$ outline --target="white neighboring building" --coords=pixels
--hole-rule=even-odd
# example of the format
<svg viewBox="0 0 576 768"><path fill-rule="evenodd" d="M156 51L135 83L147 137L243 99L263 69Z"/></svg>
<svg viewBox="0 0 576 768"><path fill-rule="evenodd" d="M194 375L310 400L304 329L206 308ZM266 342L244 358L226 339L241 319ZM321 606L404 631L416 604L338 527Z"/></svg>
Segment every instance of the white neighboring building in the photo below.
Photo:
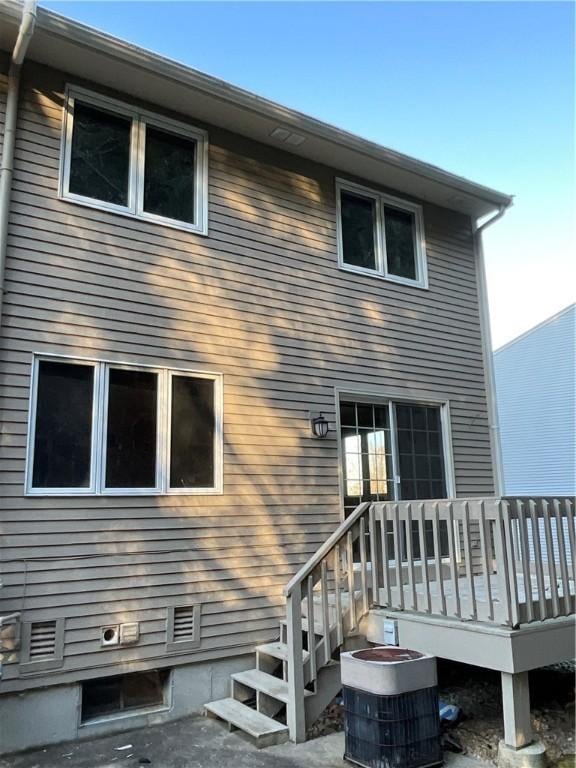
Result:
<svg viewBox="0 0 576 768"><path fill-rule="evenodd" d="M494 358L502 453L505 495L576 495L576 303L557 314L495 351Z"/></svg>

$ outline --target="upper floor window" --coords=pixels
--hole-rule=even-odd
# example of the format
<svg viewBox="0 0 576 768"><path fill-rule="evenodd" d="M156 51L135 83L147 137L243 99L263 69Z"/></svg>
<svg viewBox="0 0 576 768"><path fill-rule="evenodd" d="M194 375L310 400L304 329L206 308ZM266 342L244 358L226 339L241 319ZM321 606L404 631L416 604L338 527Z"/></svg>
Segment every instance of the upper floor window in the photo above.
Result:
<svg viewBox="0 0 576 768"><path fill-rule="evenodd" d="M339 179L337 187L339 264L342 268L373 275L401 283L427 288L426 261L421 207Z"/></svg>
<svg viewBox="0 0 576 768"><path fill-rule="evenodd" d="M66 96L60 193L64 199L201 233L207 232L207 134L203 131L173 120L136 109L115 100L70 86Z"/></svg>
<svg viewBox="0 0 576 768"><path fill-rule="evenodd" d="M54 357L42 357L34 359L26 486L28 493L57 495L72 494L196 493L217 492L221 489L221 439L220 376L211 374Z"/></svg>

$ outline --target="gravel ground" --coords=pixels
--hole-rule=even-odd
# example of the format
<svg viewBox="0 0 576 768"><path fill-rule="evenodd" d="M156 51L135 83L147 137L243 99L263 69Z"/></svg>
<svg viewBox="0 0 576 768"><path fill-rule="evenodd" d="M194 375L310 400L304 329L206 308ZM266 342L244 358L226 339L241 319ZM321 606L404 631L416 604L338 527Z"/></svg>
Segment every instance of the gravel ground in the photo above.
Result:
<svg viewBox="0 0 576 768"><path fill-rule="evenodd" d="M449 739L462 747L464 753L485 761L496 762L498 743L503 738L500 674L484 669L440 660L438 668L440 699L456 704L462 709L462 716L459 723L446 729L445 736L445 748ZM533 724L536 734L547 745L549 764L561 768L572 768L576 767L575 746L575 684L573 670L569 667L552 670L538 670L530 675ZM320 720L309 730L309 737L312 738L343 730L343 707L334 701L327 709Z"/></svg>

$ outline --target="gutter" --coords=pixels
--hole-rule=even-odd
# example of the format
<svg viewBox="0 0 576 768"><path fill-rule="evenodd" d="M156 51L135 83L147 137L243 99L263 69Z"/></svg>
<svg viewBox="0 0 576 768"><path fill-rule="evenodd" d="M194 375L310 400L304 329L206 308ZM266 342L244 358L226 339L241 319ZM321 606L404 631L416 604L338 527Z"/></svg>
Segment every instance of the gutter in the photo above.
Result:
<svg viewBox="0 0 576 768"><path fill-rule="evenodd" d="M4 287L4 278L7 248L8 224L14 164L14 154L21 70L22 66L35 26L37 0L25 0L17 39L12 53L8 75L8 84L4 133L0 171L0 325L1 327Z"/></svg>
<svg viewBox="0 0 576 768"><path fill-rule="evenodd" d="M497 497L504 496L504 483L499 420L497 405L496 385L493 358L493 354L484 253L482 237L483 231L500 219L512 202L507 205L501 206L498 212L480 226L475 222L473 226L474 249L476 258L480 319L484 366L486 374L486 389L494 486L494 492Z"/></svg>

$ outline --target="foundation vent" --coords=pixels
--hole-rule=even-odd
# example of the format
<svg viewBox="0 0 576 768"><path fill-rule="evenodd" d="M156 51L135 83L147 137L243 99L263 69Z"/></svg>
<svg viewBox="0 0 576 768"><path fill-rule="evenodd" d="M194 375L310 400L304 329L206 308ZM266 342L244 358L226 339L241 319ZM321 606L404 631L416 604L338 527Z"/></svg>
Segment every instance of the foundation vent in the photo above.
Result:
<svg viewBox="0 0 576 768"><path fill-rule="evenodd" d="M200 639L200 605L188 605L184 606L168 607L167 639L167 644L168 650L184 650L198 646Z"/></svg>
<svg viewBox="0 0 576 768"><path fill-rule="evenodd" d="M57 638L57 624L55 620L51 621L32 623L30 627L29 654L30 661L43 659L54 656L56 652Z"/></svg>
<svg viewBox="0 0 576 768"><path fill-rule="evenodd" d="M53 620L30 622L22 622L22 634L20 664L20 671L23 675L28 672L37 672L61 667L63 663L64 651L64 640L65 618L58 618Z"/></svg>
<svg viewBox="0 0 576 768"><path fill-rule="evenodd" d="M193 605L188 607L178 607L174 609L174 620L173 641L189 640L194 638L195 634L195 608Z"/></svg>

